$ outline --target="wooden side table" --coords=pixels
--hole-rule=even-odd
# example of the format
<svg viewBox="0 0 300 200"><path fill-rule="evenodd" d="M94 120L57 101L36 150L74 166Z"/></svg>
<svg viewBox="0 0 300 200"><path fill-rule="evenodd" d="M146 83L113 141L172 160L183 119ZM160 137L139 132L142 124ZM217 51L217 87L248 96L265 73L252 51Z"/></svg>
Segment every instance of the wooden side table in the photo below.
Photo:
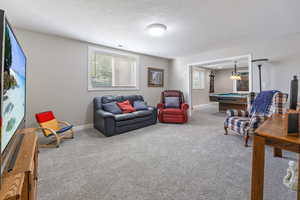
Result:
<svg viewBox="0 0 300 200"><path fill-rule="evenodd" d="M264 177L265 155L265 145L268 145L274 147L274 155L281 157L282 154L281 151L284 150L300 153L300 137L285 136L284 133L283 120L282 116L275 116L267 120L257 129L254 138L253 144L252 165L251 192L251 200L263 200ZM298 178L298 185L297 200L300 200L300 175ZM300 161L298 164L300 170Z"/></svg>
<svg viewBox="0 0 300 200"><path fill-rule="evenodd" d="M0 193L0 200L37 200L37 188L38 170L37 172L38 164L38 146L37 142L38 138L36 133L37 129L33 128L28 128L20 130L19 134L24 134L24 138L19 151L13 170L9 172L5 171L2 178L3 178Z"/></svg>

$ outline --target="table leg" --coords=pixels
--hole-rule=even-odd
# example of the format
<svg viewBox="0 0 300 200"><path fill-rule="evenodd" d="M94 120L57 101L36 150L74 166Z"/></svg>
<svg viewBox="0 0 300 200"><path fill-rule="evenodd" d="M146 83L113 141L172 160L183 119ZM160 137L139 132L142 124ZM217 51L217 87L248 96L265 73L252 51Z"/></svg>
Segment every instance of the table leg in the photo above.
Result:
<svg viewBox="0 0 300 200"><path fill-rule="evenodd" d="M282 158L282 150L278 148L274 147L273 151L274 157L278 157Z"/></svg>
<svg viewBox="0 0 300 200"><path fill-rule="evenodd" d="M252 170L251 189L251 200L263 200L264 177L264 173L265 155L265 140L264 138L260 136L254 135L253 149L252 158Z"/></svg>
<svg viewBox="0 0 300 200"><path fill-rule="evenodd" d="M297 200L300 200L300 175L298 175L298 185L297 196ZM298 162L298 169L300 169L300 153L298 159L299 159Z"/></svg>

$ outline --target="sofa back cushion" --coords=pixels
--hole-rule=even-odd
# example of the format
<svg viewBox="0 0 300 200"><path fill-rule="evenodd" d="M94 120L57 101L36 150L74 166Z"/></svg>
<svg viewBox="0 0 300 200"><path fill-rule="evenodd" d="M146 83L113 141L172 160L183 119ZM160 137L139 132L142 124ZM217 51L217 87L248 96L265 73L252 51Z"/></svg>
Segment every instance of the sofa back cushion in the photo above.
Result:
<svg viewBox="0 0 300 200"><path fill-rule="evenodd" d="M127 100L122 102L117 102L115 103L119 106L123 113L129 113L137 111L132 107L132 106L129 101L130 100Z"/></svg>
<svg viewBox="0 0 300 200"><path fill-rule="evenodd" d="M148 107L146 102L142 101L134 101L133 105L134 107L137 111L140 110L148 110Z"/></svg>
<svg viewBox="0 0 300 200"><path fill-rule="evenodd" d="M107 95L109 96L105 96L101 97L101 103L103 104L113 102L113 101L118 102L122 102L128 100L129 100L130 104L133 105L134 101L144 101L143 96L139 95L135 95L123 96L117 96Z"/></svg>
<svg viewBox="0 0 300 200"><path fill-rule="evenodd" d="M111 113L116 114L121 114L122 112L122 111L119 107L116 102L112 102L108 103L102 104L103 110L104 110Z"/></svg>
<svg viewBox="0 0 300 200"><path fill-rule="evenodd" d="M123 97L125 100L129 100L130 104L133 105L134 103L134 101L144 101L143 96L139 95L131 95L127 96L123 96Z"/></svg>

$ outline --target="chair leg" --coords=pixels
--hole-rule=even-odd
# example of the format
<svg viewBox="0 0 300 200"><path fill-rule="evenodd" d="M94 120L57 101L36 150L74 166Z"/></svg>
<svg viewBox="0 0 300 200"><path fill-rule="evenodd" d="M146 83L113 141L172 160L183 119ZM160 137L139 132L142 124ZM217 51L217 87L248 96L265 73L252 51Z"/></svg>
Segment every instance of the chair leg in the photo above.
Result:
<svg viewBox="0 0 300 200"><path fill-rule="evenodd" d="M228 127L224 126L225 133L224 134L224 135L228 135Z"/></svg>
<svg viewBox="0 0 300 200"><path fill-rule="evenodd" d="M73 139L74 137L74 132L72 129L70 130L64 134L63 134L62 138L67 139Z"/></svg>
<svg viewBox="0 0 300 200"><path fill-rule="evenodd" d="M59 148L61 139L59 136L56 136L56 147Z"/></svg>
<svg viewBox="0 0 300 200"><path fill-rule="evenodd" d="M71 130L71 137L73 140L74 136L74 132L72 128Z"/></svg>
<svg viewBox="0 0 300 200"><path fill-rule="evenodd" d="M244 137L245 142L244 146L247 147L248 147L249 134L247 133Z"/></svg>

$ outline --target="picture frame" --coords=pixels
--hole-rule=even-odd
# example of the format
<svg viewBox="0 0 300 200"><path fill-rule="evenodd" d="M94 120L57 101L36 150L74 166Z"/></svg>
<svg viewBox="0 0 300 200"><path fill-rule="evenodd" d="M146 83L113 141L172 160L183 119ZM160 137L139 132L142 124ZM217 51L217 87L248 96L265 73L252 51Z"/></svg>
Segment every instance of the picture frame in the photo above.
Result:
<svg viewBox="0 0 300 200"><path fill-rule="evenodd" d="M164 87L164 69L153 68L149 67L148 70L148 87Z"/></svg>

